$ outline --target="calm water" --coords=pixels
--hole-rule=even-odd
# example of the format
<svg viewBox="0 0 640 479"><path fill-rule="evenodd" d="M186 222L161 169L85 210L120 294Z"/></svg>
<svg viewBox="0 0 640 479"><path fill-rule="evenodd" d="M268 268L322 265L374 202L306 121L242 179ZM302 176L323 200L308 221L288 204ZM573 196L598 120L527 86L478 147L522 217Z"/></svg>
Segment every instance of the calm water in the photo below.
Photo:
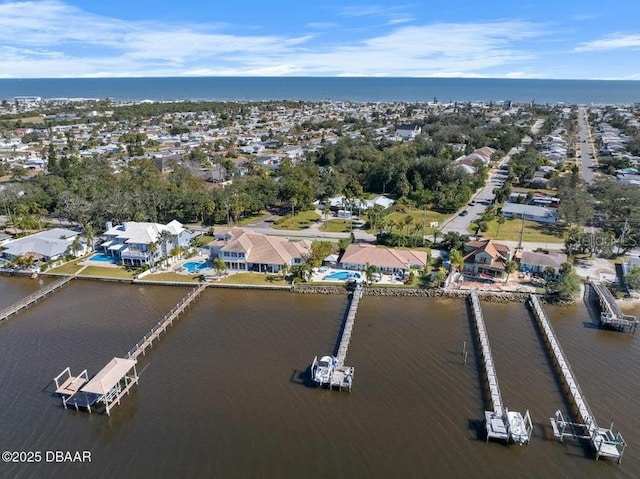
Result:
<svg viewBox="0 0 640 479"><path fill-rule="evenodd" d="M558 80L433 78L350 78L316 77L182 77L178 78L107 78L85 79L0 79L0 99L11 99L16 96L29 95L51 98L113 98L119 100L139 100L148 99L160 101L182 99L236 101L285 99L314 101L331 99L336 100L389 102L396 101L419 102L431 101L435 98L439 101L502 101L506 100L533 101L539 104L554 103L587 104L627 104L640 102L640 81Z"/></svg>
<svg viewBox="0 0 640 479"><path fill-rule="evenodd" d="M482 424L485 396L472 348L466 367L461 360L462 343L474 339L465 303L461 301L412 298L363 298L346 363L356 366L355 385L351 394L306 387L299 378L315 355L333 351L348 298L339 296L294 295L286 292L250 292L209 289L142 361L141 383L110 417L62 410L59 399L50 396L50 380L66 366L95 373L113 356L122 355L185 293L186 289L75 281L51 297L0 326L0 417L2 450L91 450L94 463L81 465L0 465L0 477L14 478L245 477L338 477L493 477L636 477L640 466L640 420L636 398L640 396L640 372L637 366L640 338L594 329L586 308L545 308L595 414L602 425L614 420L630 445L621 465L593 460L589 450L552 441L548 419L556 409L567 407L527 308L520 304L498 305L482 303L505 404L515 410L530 410L535 426L533 442L525 447L483 442ZM0 308L39 286L35 280L0 277Z"/></svg>

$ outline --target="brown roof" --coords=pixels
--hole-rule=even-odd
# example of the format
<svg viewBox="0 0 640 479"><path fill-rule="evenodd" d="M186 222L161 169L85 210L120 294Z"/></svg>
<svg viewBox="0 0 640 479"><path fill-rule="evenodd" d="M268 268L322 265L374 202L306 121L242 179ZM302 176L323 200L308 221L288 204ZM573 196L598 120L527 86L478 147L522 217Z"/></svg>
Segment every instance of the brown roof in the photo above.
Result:
<svg viewBox="0 0 640 479"><path fill-rule="evenodd" d="M343 264L351 264L364 265L368 264L380 267L389 268L400 268L405 269L414 265L425 266L427 262L427 253L422 251L379 248L368 244L356 243L348 245L340 261Z"/></svg>
<svg viewBox="0 0 640 479"><path fill-rule="evenodd" d="M290 264L294 258L299 258L308 255L310 252L311 244L306 240L291 242L285 238L247 232L239 228L234 228L229 233L234 236L228 243L221 248L222 251L231 252L240 252L245 253L245 260L250 263L267 264Z"/></svg>
<svg viewBox="0 0 640 479"><path fill-rule="evenodd" d="M464 256L463 261L466 263L476 263L475 256L483 252L487 253L492 259L490 264L481 263L484 265L497 269L503 270L510 255L510 248L506 245L494 242L493 240L469 241L465 246L465 250L471 250Z"/></svg>

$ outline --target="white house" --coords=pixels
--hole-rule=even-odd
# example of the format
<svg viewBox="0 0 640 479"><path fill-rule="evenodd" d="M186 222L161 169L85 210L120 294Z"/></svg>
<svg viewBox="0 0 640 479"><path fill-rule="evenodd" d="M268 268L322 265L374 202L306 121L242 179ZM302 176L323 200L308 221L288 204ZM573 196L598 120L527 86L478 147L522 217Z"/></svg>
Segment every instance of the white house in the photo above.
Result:
<svg viewBox="0 0 640 479"><path fill-rule="evenodd" d="M22 256L33 256L36 260L47 261L54 260L63 257L67 254L73 254L73 249L72 244L78 240L80 241L79 249L74 254L80 254L86 250L86 244L83 243L79 232L67 229L59 228L49 230L37 233L4 243L2 247L2 255L8 259L12 259Z"/></svg>
<svg viewBox="0 0 640 479"><path fill-rule="evenodd" d="M166 225L151 223L126 222L121 225L114 226L109 222L104 235L105 241L99 246L104 249L104 253L120 260L123 265L140 266L147 264L153 264L161 258L168 256L173 248L189 246L191 235L178 221L174 220Z"/></svg>
<svg viewBox="0 0 640 479"><path fill-rule="evenodd" d="M502 215L508 218L515 218L529 220L544 223L557 223L557 211L553 209L539 206L514 203L505 203L502 208Z"/></svg>

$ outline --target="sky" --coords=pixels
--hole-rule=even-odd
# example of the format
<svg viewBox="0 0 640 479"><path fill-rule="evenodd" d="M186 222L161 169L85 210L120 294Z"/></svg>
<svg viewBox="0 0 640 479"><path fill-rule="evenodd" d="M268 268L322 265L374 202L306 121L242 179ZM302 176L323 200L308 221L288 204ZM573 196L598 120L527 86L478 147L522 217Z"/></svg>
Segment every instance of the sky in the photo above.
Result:
<svg viewBox="0 0 640 479"><path fill-rule="evenodd" d="M195 76L341 76L596 79L640 80L640 0L442 0L321 1L281 0L58 0L26 1L0 0L0 78Z"/></svg>

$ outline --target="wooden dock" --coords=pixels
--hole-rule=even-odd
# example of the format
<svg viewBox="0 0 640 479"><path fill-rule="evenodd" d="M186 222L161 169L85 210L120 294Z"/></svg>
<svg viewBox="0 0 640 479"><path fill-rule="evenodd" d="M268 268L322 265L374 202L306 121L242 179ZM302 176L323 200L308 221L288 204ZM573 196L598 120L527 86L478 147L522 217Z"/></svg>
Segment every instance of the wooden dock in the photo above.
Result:
<svg viewBox="0 0 640 479"><path fill-rule="evenodd" d="M626 446L625 442L620 433L615 434L612 430L598 427L596 420L563 352L551 326L542 308L536 295L532 294L529 302L535 318L552 358L556 365L562 380L566 386L569 399L575 407L577 413L582 423L572 423L565 420L560 411L556 412L555 417L550 419L555 436L562 441L566 437L571 437L589 440L596 453L596 460L602 457L610 457L620 462ZM571 432L566 432L567 426Z"/></svg>
<svg viewBox="0 0 640 479"><path fill-rule="evenodd" d="M617 329L621 331L627 331L635 334L638 324L637 317L623 314L611 292L606 286L599 282L591 280L590 284L598 299L601 308L600 321L601 325Z"/></svg>
<svg viewBox="0 0 640 479"><path fill-rule="evenodd" d="M490 439L499 439L508 442L514 438L516 434L511 432L508 417L509 411L503 404L497 376L492 355L489 341L478 296L476 291L472 291L469 297L472 308L472 314L475 324L488 387L493 410L484 412L485 416L485 423L487 434L487 441ZM528 410L523 417L524 426L526 430L526 440L517 439L518 443L528 442L533 428Z"/></svg>
<svg viewBox="0 0 640 479"><path fill-rule="evenodd" d="M363 295L362 285L358 285L353 292L342 331L335 358L335 365L332 369L327 382L320 382L319 385L326 385L331 389L335 389L340 390L345 389L351 391L354 376L355 368L351 366L345 366L344 364L348 350L356 316L359 302ZM313 375L319 362L317 356L312 363L311 370Z"/></svg>
<svg viewBox="0 0 640 479"><path fill-rule="evenodd" d="M144 355L147 347L152 347L153 341L159 339L161 333L164 332L166 333L167 327L172 326L174 321L178 319L180 314L184 312L193 301L207 288L207 284L203 283L198 285L177 303L151 330L127 353L126 357L130 359L136 359L140 354Z"/></svg>
<svg viewBox="0 0 640 479"><path fill-rule="evenodd" d="M103 369L90 379L86 370L74 377L68 367L59 374L54 380L56 387L55 392L62 397L63 407L73 407L77 410L83 409L89 412L102 409L109 415L112 407L120 404L122 398L138 383L139 377L136 367L138 356L145 354L145 350L153 345L153 341L159 339L162 332L166 333L167 327L171 326L195 299L207 288L207 284L203 283L195 287L172 308L127 354L125 358L113 358Z"/></svg>
<svg viewBox="0 0 640 479"><path fill-rule="evenodd" d="M345 361L349 346L356 315L360 299L362 298L363 293L362 286L360 285L356 287L353 293L352 298L347 315L338 349L336 356L339 366L343 366Z"/></svg>
<svg viewBox="0 0 640 479"><path fill-rule="evenodd" d="M11 316L30 306L50 294L62 287L72 280L75 276L67 276L52 282L37 291L22 299L10 306L0 311L0 321L6 320Z"/></svg>

